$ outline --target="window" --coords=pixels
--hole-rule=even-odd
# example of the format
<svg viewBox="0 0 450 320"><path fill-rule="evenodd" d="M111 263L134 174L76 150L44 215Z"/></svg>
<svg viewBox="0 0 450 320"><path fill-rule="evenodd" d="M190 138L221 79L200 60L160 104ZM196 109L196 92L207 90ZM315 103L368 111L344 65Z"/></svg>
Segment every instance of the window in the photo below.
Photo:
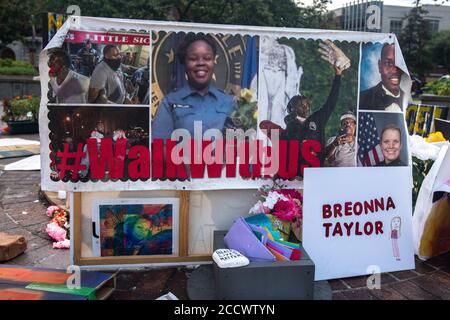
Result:
<svg viewBox="0 0 450 320"><path fill-rule="evenodd" d="M390 23L390 33L393 33L399 36L402 30L402 20L391 20Z"/></svg>
<svg viewBox="0 0 450 320"><path fill-rule="evenodd" d="M431 34L435 33L439 31L439 20L427 20L429 28L429 30Z"/></svg>

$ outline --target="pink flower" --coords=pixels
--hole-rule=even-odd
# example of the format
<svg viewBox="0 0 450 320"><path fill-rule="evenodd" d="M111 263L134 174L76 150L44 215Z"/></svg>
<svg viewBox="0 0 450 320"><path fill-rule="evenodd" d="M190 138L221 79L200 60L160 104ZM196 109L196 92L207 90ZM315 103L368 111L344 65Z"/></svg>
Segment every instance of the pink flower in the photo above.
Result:
<svg viewBox="0 0 450 320"><path fill-rule="evenodd" d="M53 248L56 249L69 249L70 247L70 241L69 239L65 239L65 240L53 243Z"/></svg>
<svg viewBox="0 0 450 320"><path fill-rule="evenodd" d="M56 222L51 222L53 223L49 223L46 228L46 231L50 237L57 241L61 241L65 240L67 235L66 230L65 230L59 226Z"/></svg>
<svg viewBox="0 0 450 320"><path fill-rule="evenodd" d="M59 208L58 206L51 206L49 207L48 207L46 212L47 216L52 217L54 212L60 209Z"/></svg>
<svg viewBox="0 0 450 320"><path fill-rule="evenodd" d="M273 210L273 209L277 202L282 201L289 200L283 195L275 191L270 191L266 197L264 203L263 202L264 207L268 208L269 210Z"/></svg>
<svg viewBox="0 0 450 320"><path fill-rule="evenodd" d="M303 200L303 198L301 193L294 189L280 189L275 191L283 195L288 198L295 199L299 200L302 204Z"/></svg>
<svg viewBox="0 0 450 320"><path fill-rule="evenodd" d="M272 212L272 214L276 216L281 220L293 221L297 218L301 218L301 209L294 200L290 200L284 201L285 200L281 200L276 203Z"/></svg>

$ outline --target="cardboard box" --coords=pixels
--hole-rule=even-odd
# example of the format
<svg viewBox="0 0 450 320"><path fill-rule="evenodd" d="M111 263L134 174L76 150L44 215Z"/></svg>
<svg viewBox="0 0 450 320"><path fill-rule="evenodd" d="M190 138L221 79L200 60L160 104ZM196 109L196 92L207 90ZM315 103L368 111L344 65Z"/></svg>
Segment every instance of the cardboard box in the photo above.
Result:
<svg viewBox="0 0 450 320"><path fill-rule="evenodd" d="M299 261L273 262L251 262L248 266L236 268L220 268L214 262L214 274L216 290L216 298L220 300L249 300L258 299L287 300L313 299L314 287L314 275L315 267L313 262L309 257L306 251L301 246L301 258ZM223 239L227 231L214 231L214 250L222 248L226 248Z"/></svg>

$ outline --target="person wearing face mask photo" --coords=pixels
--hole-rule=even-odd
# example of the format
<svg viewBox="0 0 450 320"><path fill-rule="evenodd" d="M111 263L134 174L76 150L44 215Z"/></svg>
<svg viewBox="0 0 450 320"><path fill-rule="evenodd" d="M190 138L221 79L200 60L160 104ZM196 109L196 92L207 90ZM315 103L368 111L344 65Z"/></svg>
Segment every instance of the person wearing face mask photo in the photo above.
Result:
<svg viewBox="0 0 450 320"><path fill-rule="evenodd" d="M72 103L76 104L81 103L86 103L90 79L70 69L70 59L67 53L62 50L55 50L50 52L48 63L51 90L53 98L49 102L64 103Z"/></svg>
<svg viewBox="0 0 450 320"><path fill-rule="evenodd" d="M213 39L207 35L189 33L179 47L177 53L179 61L185 67L185 71L187 78L187 84L170 92L164 97L159 105L154 119L152 123L152 138L166 139L170 139L172 133L175 129L182 128L187 129L192 136L194 133L194 121L201 121L203 133L208 129L213 128L223 131L225 122L236 106L236 102L233 96L226 93L212 84L212 80L215 66L216 46Z"/></svg>
<svg viewBox="0 0 450 320"><path fill-rule="evenodd" d="M360 93L360 99L359 103L360 109L369 110L377 110L396 111L400 112L403 110L402 103L404 96L404 92L400 87L401 71L395 64L395 48L394 44L385 44L381 50L381 55L378 61L378 70L380 74L381 80L377 85L365 90Z"/></svg>
<svg viewBox="0 0 450 320"><path fill-rule="evenodd" d="M380 145L384 160L377 165L380 166L405 166L407 165L400 160L400 155L402 146L401 139L401 130L397 125L393 124L387 124L383 129L381 133L380 141Z"/></svg>
<svg viewBox="0 0 450 320"><path fill-rule="evenodd" d="M91 76L88 99L89 103L120 104L129 103L128 99L126 99L126 90L124 84L124 75L121 69L121 56L119 48L115 45L106 45L103 50L103 59L95 68Z"/></svg>

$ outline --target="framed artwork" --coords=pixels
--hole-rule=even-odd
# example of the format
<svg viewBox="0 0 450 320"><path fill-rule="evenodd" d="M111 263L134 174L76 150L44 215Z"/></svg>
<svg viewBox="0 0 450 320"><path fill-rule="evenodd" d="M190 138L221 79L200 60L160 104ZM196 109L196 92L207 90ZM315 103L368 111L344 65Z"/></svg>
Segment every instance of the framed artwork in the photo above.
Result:
<svg viewBox="0 0 450 320"><path fill-rule="evenodd" d="M93 218L92 243L94 256L99 257L126 256L169 256L178 255L179 251L179 198L137 198L135 199L104 199L93 202Z"/></svg>

